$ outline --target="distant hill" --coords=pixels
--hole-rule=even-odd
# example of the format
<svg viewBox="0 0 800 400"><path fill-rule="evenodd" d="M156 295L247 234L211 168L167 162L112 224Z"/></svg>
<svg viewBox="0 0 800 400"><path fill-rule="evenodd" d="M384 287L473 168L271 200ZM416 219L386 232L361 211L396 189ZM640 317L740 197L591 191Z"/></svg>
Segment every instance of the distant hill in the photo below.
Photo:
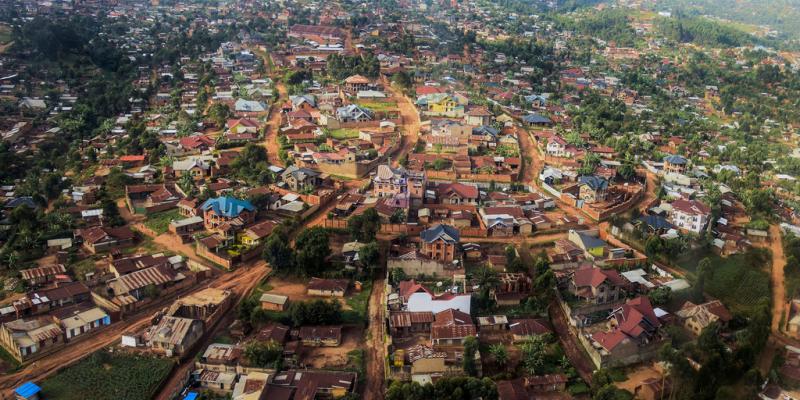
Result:
<svg viewBox="0 0 800 400"><path fill-rule="evenodd" d="M766 25L781 32L786 37L792 38L800 33L800 0L650 0L648 3L656 10L680 11L689 15L708 15L737 22L759 26Z"/></svg>

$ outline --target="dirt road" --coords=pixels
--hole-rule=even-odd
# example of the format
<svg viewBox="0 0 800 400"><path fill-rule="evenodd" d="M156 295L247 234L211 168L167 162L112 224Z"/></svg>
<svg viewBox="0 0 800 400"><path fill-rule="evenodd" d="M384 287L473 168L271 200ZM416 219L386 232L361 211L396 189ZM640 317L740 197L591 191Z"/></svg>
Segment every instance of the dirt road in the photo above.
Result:
<svg viewBox="0 0 800 400"><path fill-rule="evenodd" d="M402 127L401 144L397 150L391 155L393 159L393 166L397 166L400 159L411 152L416 145L420 129L420 117L416 108L409 98L393 87L388 80L384 78L384 87L391 93L393 97L397 99L397 104L403 123Z"/></svg>
<svg viewBox="0 0 800 400"><path fill-rule="evenodd" d="M772 269L771 267L773 313L772 320L772 329L773 333L779 333L781 320L788 318L787 300L785 291L784 272L786 261L782 243L781 228L776 224L772 224L769 230L770 237L769 248L772 254Z"/></svg>
<svg viewBox="0 0 800 400"><path fill-rule="evenodd" d="M279 157L279 151L278 134L281 123L281 106L288 98L288 92L283 82L277 81L275 86L277 90L278 96L271 107L267 123L264 129L264 141L263 143L267 150L268 162L272 165L284 166Z"/></svg>
<svg viewBox="0 0 800 400"><path fill-rule="evenodd" d="M386 358L384 342L384 311L385 307L382 300L384 295L385 284L384 279L377 279L373 281L373 287L368 306L369 322L367 342L367 348L365 386L364 398L367 400L382 399L385 391L385 362Z"/></svg>
<svg viewBox="0 0 800 400"><path fill-rule="evenodd" d="M203 350L211 343L221 330L230 326L236 314L235 310L239 303L250 294L267 275L270 270L263 261L250 266L238 269L235 275L225 274L219 276L227 279L219 279L208 286L233 291L234 303L229 312L222 318L218 322L211 332L206 335L202 345L196 346L198 352ZM195 357L186 357L185 361L180 364L170 375L169 379L163 386L160 392L154 399L161 400L171 400L176 392L182 389L183 379L194 367Z"/></svg>
<svg viewBox="0 0 800 400"><path fill-rule="evenodd" d="M584 381L591 386L592 376L595 366L575 336L569 331L569 323L562 309L554 302L549 306L549 311L555 332L570 362Z"/></svg>

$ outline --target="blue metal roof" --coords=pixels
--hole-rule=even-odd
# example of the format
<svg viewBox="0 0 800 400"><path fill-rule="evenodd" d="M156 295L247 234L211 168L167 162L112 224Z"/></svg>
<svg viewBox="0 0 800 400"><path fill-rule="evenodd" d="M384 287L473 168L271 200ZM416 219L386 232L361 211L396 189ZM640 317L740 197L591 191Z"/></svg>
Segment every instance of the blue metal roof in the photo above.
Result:
<svg viewBox="0 0 800 400"><path fill-rule="evenodd" d="M594 175L584 175L579 178L579 182L582 184L586 184L591 189L596 191L601 190L606 190L608 187L608 181L601 177Z"/></svg>
<svg viewBox="0 0 800 400"><path fill-rule="evenodd" d="M448 225L440 224L420 232L420 238L426 242L430 243L441 238L449 243L457 243L460 238L460 234L458 230L454 227Z"/></svg>
<svg viewBox="0 0 800 400"><path fill-rule="evenodd" d="M684 157L679 155L669 155L664 158L664 162L668 162L671 164L678 165L685 164L689 161Z"/></svg>
<svg viewBox="0 0 800 400"><path fill-rule="evenodd" d="M189 391L183 399L184 400L195 400L199 397L198 393L194 392L190 392Z"/></svg>
<svg viewBox="0 0 800 400"><path fill-rule="evenodd" d="M32 397L41 391L41 388L35 384L29 381L23 384L14 390L16 395L26 399Z"/></svg>
<svg viewBox="0 0 800 400"><path fill-rule="evenodd" d="M533 113L534 114L529 114L525 116L522 118L524 122L532 124L550 124L551 120L550 119L539 114Z"/></svg>
<svg viewBox="0 0 800 400"><path fill-rule="evenodd" d="M219 197L206 200L201 207L204 210L213 209L214 213L220 215L230 218L236 218L243 210L255 211L255 207L248 201L225 196L223 197Z"/></svg>

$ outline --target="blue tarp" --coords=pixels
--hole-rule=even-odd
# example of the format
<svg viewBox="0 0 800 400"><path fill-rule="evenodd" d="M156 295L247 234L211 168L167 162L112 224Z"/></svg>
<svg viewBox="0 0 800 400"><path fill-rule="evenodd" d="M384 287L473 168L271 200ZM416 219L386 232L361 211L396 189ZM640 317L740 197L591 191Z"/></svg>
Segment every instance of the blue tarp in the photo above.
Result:
<svg viewBox="0 0 800 400"><path fill-rule="evenodd" d="M196 400L198 397L198 393L194 392L190 392L188 393L187 393L183 400Z"/></svg>
<svg viewBox="0 0 800 400"><path fill-rule="evenodd" d="M41 391L40 387L30 381L23 384L14 390L16 395L26 399L31 398Z"/></svg>

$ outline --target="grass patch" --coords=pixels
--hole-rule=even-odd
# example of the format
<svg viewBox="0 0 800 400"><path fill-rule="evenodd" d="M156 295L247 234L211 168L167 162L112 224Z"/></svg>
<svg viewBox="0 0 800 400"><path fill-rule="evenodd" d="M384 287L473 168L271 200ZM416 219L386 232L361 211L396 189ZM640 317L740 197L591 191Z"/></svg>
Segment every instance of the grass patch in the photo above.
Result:
<svg viewBox="0 0 800 400"><path fill-rule="evenodd" d="M356 371L359 375L363 376L366 372L365 363L365 351L363 348L359 348L350 351L347 353L348 361L347 368Z"/></svg>
<svg viewBox="0 0 800 400"><path fill-rule="evenodd" d="M355 129L342 128L338 129L334 129L329 132L329 136L335 139L339 140L354 139L359 137L359 130Z"/></svg>
<svg viewBox="0 0 800 400"><path fill-rule="evenodd" d="M136 355L115 353L109 353L102 349L75 365L61 371L57 374L43 381L41 385L43 398L62 400L81 400L85 399L104 400L134 400L152 398L159 386L173 369L174 362L167 359Z"/></svg>
<svg viewBox="0 0 800 400"><path fill-rule="evenodd" d="M5 45L9 43L13 40L13 37L11 28L7 25L0 25L0 45Z"/></svg>
<svg viewBox="0 0 800 400"><path fill-rule="evenodd" d="M148 215L148 217L144 224L147 228L159 235L167 232L167 231L172 220L179 220L183 218L178 209L172 209L170 210L164 211Z"/></svg>
<svg viewBox="0 0 800 400"><path fill-rule="evenodd" d="M84 259L73 264L71 268L74 274L81 280L85 280L86 273L96 272L95 258L91 257L90 258Z"/></svg>
<svg viewBox="0 0 800 400"><path fill-rule="evenodd" d="M369 299L372 289L372 282L368 281L363 283L361 292L346 299L346 303L351 309L343 311L342 320L346 323L364 323L369 319L367 314L368 310Z"/></svg>
<svg viewBox="0 0 800 400"><path fill-rule="evenodd" d="M22 364L16 359L6 350L0 346L0 360L2 361L3 367L2 372L6 373L18 371L21 368Z"/></svg>

